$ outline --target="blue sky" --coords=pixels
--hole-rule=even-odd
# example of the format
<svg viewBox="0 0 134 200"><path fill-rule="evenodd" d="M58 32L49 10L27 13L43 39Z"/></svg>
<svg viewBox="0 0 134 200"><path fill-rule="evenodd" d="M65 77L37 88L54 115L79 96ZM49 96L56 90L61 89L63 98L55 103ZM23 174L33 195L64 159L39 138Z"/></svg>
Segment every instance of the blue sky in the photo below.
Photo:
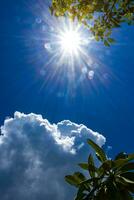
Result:
<svg viewBox="0 0 134 200"><path fill-rule="evenodd" d="M107 138L109 142L117 151L122 149L129 150L133 150L133 127L134 119L133 115L134 107L133 103L134 97L133 80L134 82L133 67L134 63L133 58L133 42L134 28L126 26L124 28L116 30L115 36L117 37L117 44L108 49L99 44L95 46L97 48L93 50L96 57L99 55L103 57L101 62L105 65L106 71L110 72L110 79L106 85L96 80L96 92L90 85L87 85L83 92L80 84L75 93L75 97L67 96L60 98L57 97L57 92L61 92L66 93L66 87L54 87L55 80L45 88L41 89L43 82L43 78L36 73L36 68L40 65L41 61L31 61L30 57L32 53L36 54L38 47L41 48L41 45L28 47L26 45L28 38L27 34L32 32L32 26L39 15L39 13L32 13L32 3L29 4L24 1L3 1L0 6L1 10L0 25L1 25L0 42L1 65L0 74L1 106L0 110L1 118L1 124L6 116L12 115L14 111L18 110L24 112L29 113L31 112L40 113L52 122L56 122L63 119L69 119L75 122L81 123L81 122L94 129L103 133ZM122 137L122 142L119 141ZM36 26L36 31L38 27Z"/></svg>
<svg viewBox="0 0 134 200"><path fill-rule="evenodd" d="M79 63L77 58L74 63L75 76L72 80L72 72L66 62L58 66L60 60L56 59L47 64L58 49L53 52L51 48L44 48L44 45L49 43L52 35L52 47L54 39L52 31L57 25L53 18L49 16L48 5L39 1L37 2L33 0L28 1L22 0L6 0L0 2L0 97L0 126L4 124L2 131L7 137L3 141L0 147L2 153L0 157L1 161L0 173L3 177L0 182L1 188L0 193L3 199L10 199L10 194L13 200L17 196L18 200L32 198L32 200L45 198L52 199L54 194L56 200L65 200L69 193L71 199L73 195L72 190L63 181L64 175L70 171L77 163L86 158L89 152L86 145L82 146L88 136L92 138L102 146L107 139L105 147L106 151L108 146L112 146L112 150L109 151L109 155L113 156L120 151L133 152L133 146L134 137L133 133L134 117L134 71L133 50L134 44L133 40L134 32L134 28L126 25L119 29L114 30L113 35L117 42L109 48L100 43L93 41L85 48L90 62L89 70L94 72L94 76L91 78L82 75L82 70L86 65L84 60ZM54 176L54 181L49 183L53 189L51 194L41 187L42 183L45 184L41 177L43 172L46 168L46 162L49 167L46 172L49 180L55 173L54 168L58 163L58 159L61 164L61 172L58 177ZM32 182L30 191L27 194L26 187ZM21 185L18 183L26 176L26 182ZM30 175L29 169L32 169L32 173L36 178L33 180ZM32 184L35 185L38 190L33 193ZM21 166L15 174L14 170L16 166ZM8 189L7 196L4 194L5 188ZM62 190L59 197L59 189L63 186ZM39 133L38 137L34 136L35 132ZM52 187L56 182L57 188ZM87 36L87 31L83 29L85 33ZM45 132L45 137L41 134ZM76 152L73 156L71 152ZM6 120L7 117L13 117ZM10 179L7 179L11 173ZM16 190L16 184L19 184ZM17 178L20 173L21 177ZM67 194L62 196L65 192ZM46 156L44 157L44 151ZM50 173L48 169L51 169Z"/></svg>
<svg viewBox="0 0 134 200"><path fill-rule="evenodd" d="M105 67L105 68L101 66L99 70L109 73L107 82L103 83L99 80L93 80L96 90L91 85L90 83L85 85L83 90L81 85L78 86L75 91L75 97L69 96L68 94L61 97L62 98L56 97L58 92L65 94L67 89L65 83L61 83L60 85L55 85L55 79L42 88L43 78L37 72L37 68L41 66L42 58L37 60L33 58L36 53L39 54L38 50L42 49L41 43L36 43L32 46L26 44L31 40L30 35L33 30L38 33L39 26L35 24L36 18L40 16L40 13L34 12L32 10L35 2L27 3L24 1L17 1L1 1L0 6L0 24L1 28L0 35L0 53L1 57L0 80L1 101L0 108L0 122L2 124L6 116L11 116L17 110L27 113L33 112L41 114L52 122L57 122L64 119L69 119L78 123L83 123L89 127L102 133L107 137L108 143L114 147L115 152L122 150L131 151L133 150L133 127L134 119L133 115L134 111L134 91L133 87L134 79L134 75L133 42L134 28L132 27L125 26L121 29L115 30L114 36L117 38L117 43L110 48L106 48L101 44L96 44L91 52L97 57L102 57L101 62ZM43 57L47 60L47 54Z"/></svg>
<svg viewBox="0 0 134 200"><path fill-rule="evenodd" d="M52 55L44 49L44 41L40 40L48 38L47 31L48 26L37 20L42 19L42 13L44 8L44 15L47 16L47 4L43 8L39 2L19 0L6 0L0 2L0 62L0 124L3 125L4 121L7 116L12 116L16 110L27 114L32 112L33 113L41 114L44 118L49 120L49 122L54 123L67 119L78 124L84 124L94 130L104 135L107 140L107 145L113 146L112 155L120 151L134 152L133 143L134 137L133 133L134 115L134 66L133 51L134 43L133 39L134 33L134 27L130 27L126 25L119 29L114 30L113 36L117 39L117 43L109 48L103 46L103 44L94 42L88 49L88 55L92 56L97 62L97 69L94 78L90 80L79 81L79 71L75 65L75 79L70 87L68 80L66 70L67 68L65 64L60 69L53 77L56 67L56 61L51 63L43 75L41 71ZM42 25L45 29L45 34L42 30Z"/></svg>

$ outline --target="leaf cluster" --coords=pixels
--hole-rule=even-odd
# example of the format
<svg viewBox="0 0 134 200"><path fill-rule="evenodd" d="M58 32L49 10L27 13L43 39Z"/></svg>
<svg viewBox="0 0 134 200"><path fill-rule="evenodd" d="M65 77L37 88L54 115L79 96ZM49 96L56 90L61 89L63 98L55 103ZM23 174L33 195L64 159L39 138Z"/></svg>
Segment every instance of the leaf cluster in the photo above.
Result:
<svg viewBox="0 0 134 200"><path fill-rule="evenodd" d="M97 158L100 162L100 166L96 166L92 155L90 154L88 158L88 162L86 163L80 163L79 165L82 169L87 171L89 173L89 177L85 177L85 175L84 174L80 172L76 172L72 175L68 175L64 178L68 183L78 188L77 194L75 198L75 200L133 200L134 190L134 154L127 154L122 152L117 155L112 161L112 159L108 159L106 154L105 154L104 150L91 140L87 140L88 144L95 150Z"/></svg>
<svg viewBox="0 0 134 200"><path fill-rule="evenodd" d="M58 17L61 16L69 16L72 20L76 19L81 23L85 25L94 36L97 41L103 41L106 46L110 46L110 44L114 43L114 39L110 36L114 28L120 27L122 23L126 23L130 25L134 24L134 0L52 0L52 4L50 8L51 14L52 14Z"/></svg>

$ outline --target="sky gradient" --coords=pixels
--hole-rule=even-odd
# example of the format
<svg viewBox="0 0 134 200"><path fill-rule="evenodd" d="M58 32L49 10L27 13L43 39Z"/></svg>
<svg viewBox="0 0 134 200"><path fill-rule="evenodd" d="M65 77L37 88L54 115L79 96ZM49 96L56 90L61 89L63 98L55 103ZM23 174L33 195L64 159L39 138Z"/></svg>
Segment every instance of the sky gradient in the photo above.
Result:
<svg viewBox="0 0 134 200"><path fill-rule="evenodd" d="M104 135L107 141L106 146L113 146L110 153L111 157L120 151L133 152L134 150L133 145L134 137L133 133L134 117L134 55L133 51L134 45L134 27L123 25L122 28L114 30L113 35L117 42L109 48L100 43L92 42L88 49L88 55L94 60L91 64L95 74L92 80L88 78L80 79L80 72L75 65L75 79L69 83L69 70L65 64L57 69L58 61L52 62L45 69L45 65L53 55L44 48L44 41L46 42L49 36L51 25L48 27L48 21L46 25L43 20L43 16L50 18L48 6L45 2L43 8L41 1L6 0L0 2L0 62L0 124L3 125L5 118L9 116L12 117L15 111L26 113L33 113L40 114L51 123L57 123L64 120L69 120L78 124L83 124L95 131Z"/></svg>

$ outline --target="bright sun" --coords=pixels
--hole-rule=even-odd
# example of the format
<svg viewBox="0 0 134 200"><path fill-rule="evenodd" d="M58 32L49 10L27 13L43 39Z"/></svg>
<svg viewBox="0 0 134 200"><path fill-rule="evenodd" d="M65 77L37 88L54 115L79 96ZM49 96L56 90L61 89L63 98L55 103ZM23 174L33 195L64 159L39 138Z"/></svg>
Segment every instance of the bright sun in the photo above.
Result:
<svg viewBox="0 0 134 200"><path fill-rule="evenodd" d="M78 55L77 54L79 53L82 43L82 39L78 31L76 30L68 29L70 30L65 30L65 31L60 33L60 44L62 51L63 51L68 54Z"/></svg>
<svg viewBox="0 0 134 200"><path fill-rule="evenodd" d="M81 24L80 25L77 21L73 21L63 18L62 19L56 20L53 26L49 35L50 37L44 45L45 49L49 52L50 52L52 57L51 58L49 62L49 63L55 61L56 65L61 66L65 65L70 67L70 69L74 70L75 65L83 66L88 65L90 59L90 55L88 55L89 44L91 44L91 37L87 33Z"/></svg>

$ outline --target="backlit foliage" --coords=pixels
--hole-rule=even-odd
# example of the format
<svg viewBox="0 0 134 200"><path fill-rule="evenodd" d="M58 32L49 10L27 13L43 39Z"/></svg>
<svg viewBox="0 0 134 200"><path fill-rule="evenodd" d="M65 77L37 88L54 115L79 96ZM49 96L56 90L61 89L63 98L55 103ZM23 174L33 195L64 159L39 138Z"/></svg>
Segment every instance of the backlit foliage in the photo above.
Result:
<svg viewBox="0 0 134 200"><path fill-rule="evenodd" d="M89 155L87 163L80 163L79 165L82 169L87 171L90 174L86 176L84 174L80 172L76 172L72 175L67 175L65 178L68 183L78 188L77 194L75 198L75 200L133 200L134 190L134 154L131 154L127 155L127 154L122 152L117 155L113 160L107 157L105 153L102 148L101 148L91 140L88 140L88 144L95 150L96 154L97 157L100 162L100 166L96 166L93 158L91 154Z"/></svg>
<svg viewBox="0 0 134 200"><path fill-rule="evenodd" d="M126 23L130 25L134 24L134 0L52 0L52 4L50 8L52 14L58 17L61 16L69 16L72 20L77 19L80 23L84 24L95 37L96 41L103 41L106 46L110 46L109 45L114 42L114 39L110 36L112 32L113 28L120 27L122 23Z"/></svg>

